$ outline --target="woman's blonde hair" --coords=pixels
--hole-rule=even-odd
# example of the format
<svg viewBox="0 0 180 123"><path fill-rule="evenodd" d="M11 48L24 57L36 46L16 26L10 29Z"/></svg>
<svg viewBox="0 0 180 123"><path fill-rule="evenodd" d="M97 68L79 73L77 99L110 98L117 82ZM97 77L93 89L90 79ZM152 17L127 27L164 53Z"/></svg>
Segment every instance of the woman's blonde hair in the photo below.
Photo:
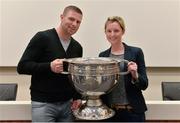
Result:
<svg viewBox="0 0 180 123"><path fill-rule="evenodd" d="M124 33L125 31L125 24L123 18L118 16L110 16L112 17L108 17L105 23L105 27L104 27L106 31L107 23L110 22L117 22L120 26L122 29Z"/></svg>

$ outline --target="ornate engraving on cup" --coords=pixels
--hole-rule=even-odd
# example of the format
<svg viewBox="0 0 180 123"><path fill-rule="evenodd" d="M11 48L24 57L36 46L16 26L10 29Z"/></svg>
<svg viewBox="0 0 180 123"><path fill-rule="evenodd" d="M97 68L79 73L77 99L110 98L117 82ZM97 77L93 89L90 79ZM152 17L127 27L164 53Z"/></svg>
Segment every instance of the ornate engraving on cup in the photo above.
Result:
<svg viewBox="0 0 180 123"><path fill-rule="evenodd" d="M114 87L117 82L117 77L121 71L119 67L119 61L113 59L101 57L97 58L74 58L69 60L69 64L68 71L71 75L72 80L73 84L76 89L82 96L86 97L86 102L78 109L73 112L76 117L80 119L89 120L100 120L109 118L113 116L114 115L114 111L103 104L100 98L100 96L106 93L111 89Z"/></svg>

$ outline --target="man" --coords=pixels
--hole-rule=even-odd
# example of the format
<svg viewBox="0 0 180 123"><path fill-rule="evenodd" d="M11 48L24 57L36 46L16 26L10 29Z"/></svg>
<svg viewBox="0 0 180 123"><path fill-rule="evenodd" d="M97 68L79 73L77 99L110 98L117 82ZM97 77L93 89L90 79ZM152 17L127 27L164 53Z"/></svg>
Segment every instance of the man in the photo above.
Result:
<svg viewBox="0 0 180 123"><path fill-rule="evenodd" d="M73 117L71 109L72 98L77 98L79 96L75 90L71 85L69 78L68 80L68 75L61 74L63 71L63 59L66 58L82 57L83 50L81 45L74 39L73 40L72 35L76 33L81 23L83 14L79 8L75 6L68 6L64 9L63 13L60 17L61 21L57 28L47 30L38 32L31 40L24 52L23 55L18 64L17 70L19 74L26 74L31 75L31 84L30 88L31 92L32 108L32 122L54 122L69 121L67 122L73 121Z"/></svg>

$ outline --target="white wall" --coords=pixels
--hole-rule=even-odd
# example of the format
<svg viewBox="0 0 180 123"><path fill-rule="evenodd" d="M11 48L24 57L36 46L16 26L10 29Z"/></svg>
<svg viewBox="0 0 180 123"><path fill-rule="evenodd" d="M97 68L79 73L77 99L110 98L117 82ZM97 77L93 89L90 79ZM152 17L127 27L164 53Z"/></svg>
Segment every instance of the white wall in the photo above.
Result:
<svg viewBox="0 0 180 123"><path fill-rule="evenodd" d="M180 68L148 68L147 75L148 73L149 83L149 87L143 92L146 100L162 100L161 86L161 82L164 81L168 81L172 82L175 81L180 82ZM24 75L20 75L16 73L16 68L12 67L0 67L0 83L13 82L18 83L18 89L17 100L24 100L22 101L30 100L29 88L30 84L30 76Z"/></svg>
<svg viewBox="0 0 180 123"><path fill-rule="evenodd" d="M180 82L180 68L148 68L147 73L149 80L149 87L144 91L144 95L146 100L162 100L162 99L161 82L165 81L170 82Z"/></svg>
<svg viewBox="0 0 180 123"><path fill-rule="evenodd" d="M17 96L16 100L30 100L30 93L29 89L30 85L30 76L26 75L20 75L16 72L16 68L12 67L14 68L10 67L0 67L0 83L18 83L18 87Z"/></svg>
<svg viewBox="0 0 180 123"><path fill-rule="evenodd" d="M105 38L104 31L104 23L107 17L116 15L121 16L124 18L127 28L126 33L124 37L124 41L128 44L141 47L143 50L145 55L145 59L147 66L156 67L168 67L180 67L180 0L88 0L90 1L84 0L0 0L0 45L0 66L16 66L25 48L29 41L32 37L37 31L43 30L57 26L59 20L59 16L62 12L64 7L71 4L76 5L80 7L84 13L83 21L79 31L74 37L83 45L84 49L84 57L93 57L98 56L99 52L109 47L109 45Z"/></svg>
<svg viewBox="0 0 180 123"><path fill-rule="evenodd" d="M148 68L149 88L144 93L147 100L161 100L161 88L160 86L162 81L180 81L180 0L107 0L93 0L89 1L77 0L0 0L0 66L5 66L0 68L0 82L17 82L19 86L17 100L30 100L29 92L30 80L30 76L17 74L15 68L10 66L16 66L27 44L34 34L38 31L58 26L59 17L65 6L72 4L80 7L84 14L82 24L78 33L74 37L80 41L84 48L84 57L97 56L99 52L109 47L109 45L105 38L104 31L104 23L107 17L115 15L122 16L125 20L127 28L126 33L124 38L125 42L131 45L138 46L143 49L145 56L146 66L152 66Z"/></svg>
<svg viewBox="0 0 180 123"><path fill-rule="evenodd" d="M168 122L179 122L180 120L180 101L146 101L147 106L148 110L144 113L146 113L146 120L148 120L148 122L165 122L165 120L168 120ZM0 101L0 121L7 122L11 122L15 120L26 121L27 123L27 120L31 120L31 102L29 101ZM161 120L163 121L160 121Z"/></svg>

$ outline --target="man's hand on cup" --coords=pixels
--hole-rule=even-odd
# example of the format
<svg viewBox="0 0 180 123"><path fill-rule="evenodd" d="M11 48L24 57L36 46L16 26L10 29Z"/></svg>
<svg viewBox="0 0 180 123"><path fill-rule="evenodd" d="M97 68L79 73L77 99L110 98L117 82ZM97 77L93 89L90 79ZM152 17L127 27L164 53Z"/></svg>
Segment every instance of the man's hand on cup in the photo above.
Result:
<svg viewBox="0 0 180 123"><path fill-rule="evenodd" d="M63 70L63 60L65 59L57 59L53 60L50 64L51 70L55 73L61 73Z"/></svg>
<svg viewBox="0 0 180 123"><path fill-rule="evenodd" d="M78 99L79 100L75 100L72 102L71 109L73 110L77 110L82 104L82 100Z"/></svg>

